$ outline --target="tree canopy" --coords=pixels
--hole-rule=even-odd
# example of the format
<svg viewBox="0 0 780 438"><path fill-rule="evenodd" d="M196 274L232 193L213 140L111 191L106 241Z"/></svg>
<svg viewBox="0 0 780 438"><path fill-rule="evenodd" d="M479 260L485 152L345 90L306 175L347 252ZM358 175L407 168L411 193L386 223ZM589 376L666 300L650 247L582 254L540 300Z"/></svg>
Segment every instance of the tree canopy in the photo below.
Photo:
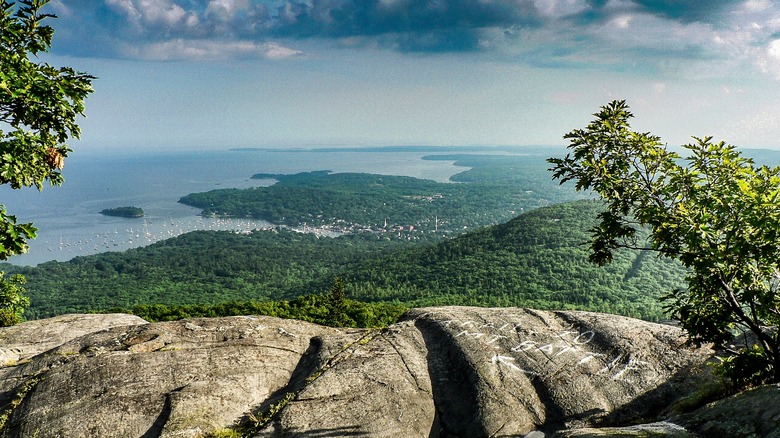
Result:
<svg viewBox="0 0 780 438"><path fill-rule="evenodd" d="M56 68L37 59L39 54L50 49L54 30L41 22L53 15L40 12L49 0L23 0L18 2L3 1L0 5L0 184L7 184L14 189L35 186L41 191L47 179L51 185L61 185L64 160L70 150L65 142L71 137L79 138L80 132L76 118L84 112L84 100L92 91L91 81L95 78L68 67ZM16 217L7 213L4 206L0 205L0 261L28 250L27 240L35 238L37 230L31 223L17 223ZM22 294L23 277L17 276L8 281L0 277L0 326L19 322L24 308L30 303Z"/></svg>
<svg viewBox="0 0 780 438"><path fill-rule="evenodd" d="M0 327L2 327L14 325L22 321L22 315L25 309L30 303L29 299L23 294L24 290L22 286L26 280L22 275L17 274L12 276L8 279L4 278L4 273L0 271Z"/></svg>
<svg viewBox="0 0 780 438"><path fill-rule="evenodd" d="M94 77L68 67L56 68L37 59L38 55L50 49L54 30L41 22L54 16L40 11L49 0L24 0L17 2L3 1L0 5L0 184L8 184L14 189L35 186L40 190L48 179L51 185L61 185L64 160L70 150L65 142L70 138L79 138L80 132L76 117L83 115L85 98L92 92L91 82ZM37 230L30 224L16 224L16 217L9 215L0 205L0 259L4 260L13 255L27 252L27 239L34 238Z"/></svg>
<svg viewBox="0 0 780 438"><path fill-rule="evenodd" d="M617 248L646 248L681 262L689 271L686 290L677 289L663 297L666 307L688 332L693 342L712 342L736 354L725 362L731 376L748 383L780 382L780 336L777 329L780 318L780 167L755 166L752 160L741 156L734 146L704 137L682 147L689 154L684 158L665 147L656 135L632 131L628 122L633 117L625 101L614 101L601 108L587 128L574 130L566 135L571 153L564 158L551 158L553 177L561 182L575 181L577 190L591 190L605 201L606 210L599 215L599 222L592 230L590 259L600 265L609 262ZM743 347L732 347L735 333L752 334L754 342L745 337ZM647 243L638 238L649 228L650 237Z"/></svg>

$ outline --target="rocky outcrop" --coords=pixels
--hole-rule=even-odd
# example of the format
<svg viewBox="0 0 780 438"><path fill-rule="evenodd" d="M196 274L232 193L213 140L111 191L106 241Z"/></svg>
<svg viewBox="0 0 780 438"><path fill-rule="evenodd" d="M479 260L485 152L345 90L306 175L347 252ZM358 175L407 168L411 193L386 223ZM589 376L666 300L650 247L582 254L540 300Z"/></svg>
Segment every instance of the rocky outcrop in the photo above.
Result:
<svg viewBox="0 0 780 438"><path fill-rule="evenodd" d="M780 385L765 385L710 404L692 413L679 416L671 420L689 429L697 432L700 436L751 437L780 438Z"/></svg>
<svg viewBox="0 0 780 438"><path fill-rule="evenodd" d="M35 357L29 362L5 370L0 387L0 406L18 401L17 406L9 410L3 431L9 436L74 436L117 437L196 436L228 426L273 398L290 383L310 375L317 365L316 355L328 356L338 346L354 341L360 334L295 321L258 317L235 317L218 319L194 319L178 322L135 325L111 328L76 338Z"/></svg>
<svg viewBox="0 0 780 438"><path fill-rule="evenodd" d="M690 374L710 358L712 350L687 346L681 329L612 315L577 312L547 312L513 308L501 309L443 307L412 310L401 322L382 330L335 329L297 321L255 316L190 320L149 324L131 318L80 336L62 337L58 344L0 368L0 431L7 436L197 437L232 429L249 436L376 436L397 437L602 436L610 430L668 431L667 436L689 436L708 424L706 418L687 414L669 419L667 407L697 391ZM48 323L44 320L0 330L0 349L17 337L31 339Z"/></svg>
<svg viewBox="0 0 780 438"><path fill-rule="evenodd" d="M407 315L407 320L380 333L365 347L301 390L261 436L287 436L299 432L316 430L324 434L350 433L368 436L448 436L453 437L522 436L536 431L540 436L562 430L604 423L631 423L650 417L693 389L673 385L675 375L707 360L712 352L706 349L692 349L685 346L681 329L619 317L579 312L544 312L519 309L434 308L414 310Z"/></svg>
<svg viewBox="0 0 780 438"><path fill-rule="evenodd" d="M136 316L123 314L78 314L76 315L63 315L43 320L32 321L10 327L0 328L0 366L12 365L20 361L25 361L38 354L63 344L70 340L84 335L113 327L120 326L143 324L148 322Z"/></svg>

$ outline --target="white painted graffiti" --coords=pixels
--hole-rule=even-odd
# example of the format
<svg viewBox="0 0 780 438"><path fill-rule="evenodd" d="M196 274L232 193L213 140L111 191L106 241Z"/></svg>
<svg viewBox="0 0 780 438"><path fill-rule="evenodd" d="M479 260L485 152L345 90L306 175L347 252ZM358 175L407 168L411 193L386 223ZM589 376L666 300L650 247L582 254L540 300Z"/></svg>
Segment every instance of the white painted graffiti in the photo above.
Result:
<svg viewBox="0 0 780 438"><path fill-rule="evenodd" d="M474 340L494 350L490 358L490 363L514 372L543 377L546 369L557 370L561 367L577 367L591 375L602 375L614 380L624 380L629 377L653 371L649 363L624 352L607 354L593 351L589 346L597 335L593 330L566 330L553 334L541 334L523 329L522 324L514 323L506 323L496 324L489 322L447 320L438 322L453 331L455 338L465 338ZM596 360L604 365L597 372L592 363ZM527 369L519 364L522 363L532 364L533 370ZM519 355L526 356L522 361Z"/></svg>

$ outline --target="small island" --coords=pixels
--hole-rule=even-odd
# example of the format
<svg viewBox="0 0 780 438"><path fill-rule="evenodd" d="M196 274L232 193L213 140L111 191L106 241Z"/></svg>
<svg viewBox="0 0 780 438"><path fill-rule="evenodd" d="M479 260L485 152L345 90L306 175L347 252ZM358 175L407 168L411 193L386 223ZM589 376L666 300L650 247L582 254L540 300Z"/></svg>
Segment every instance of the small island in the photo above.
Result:
<svg viewBox="0 0 780 438"><path fill-rule="evenodd" d="M122 207L106 209L102 210L100 213L104 215L121 217L132 218L140 218L144 216L144 212L141 208L132 206L125 206L127 207Z"/></svg>

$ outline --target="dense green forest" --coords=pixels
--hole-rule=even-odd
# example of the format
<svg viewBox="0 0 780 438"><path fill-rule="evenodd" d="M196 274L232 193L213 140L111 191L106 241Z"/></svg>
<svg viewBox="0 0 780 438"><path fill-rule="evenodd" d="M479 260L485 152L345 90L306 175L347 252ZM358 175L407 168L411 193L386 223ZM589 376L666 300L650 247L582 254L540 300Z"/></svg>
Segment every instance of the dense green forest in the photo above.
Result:
<svg viewBox="0 0 780 438"><path fill-rule="evenodd" d="M100 214L111 216L123 217L132 218L140 218L144 216L144 211L140 207L130 206L120 207L101 210Z"/></svg>
<svg viewBox="0 0 780 438"><path fill-rule="evenodd" d="M248 189L224 189L192 194L181 198L179 202L202 209L202 215L251 217L291 226L332 226L345 231L391 229L413 227L416 237L439 230L437 236L447 233L457 233L507 221L523 211L581 197L569 188L563 188L551 181L546 173L546 156L540 150L533 154L513 155L431 155L424 159L454 161L457 165L470 168L450 179L455 183L445 183L408 177L353 173L308 172L291 175L257 174L252 178L277 180L273 186Z"/></svg>
<svg viewBox="0 0 780 438"><path fill-rule="evenodd" d="M406 306L383 303L367 303L344 298L341 309L334 309L329 294L314 294L297 297L291 300L263 301L248 300L244 301L235 301L216 304L168 305L161 304L137 305L131 308L111 308L106 310L111 312L132 313L151 322L176 320L194 317L214 317L240 315L262 315L313 322L325 325L347 327L382 327L396 322L403 313L410 309ZM333 317L337 310L343 314L340 318Z"/></svg>
<svg viewBox="0 0 780 438"><path fill-rule="evenodd" d="M664 317L658 297L676 287L683 287L684 270L678 263L658 258L647 251L618 251L612 264L601 267L588 262L587 230L594 225L602 206L594 201L580 201L541 208L522 215L505 224L488 227L438 244L399 251L388 257L369 258L352 265L348 272L341 274L345 282L351 285L353 296L370 301L400 302L412 306L456 304L486 306L519 306L543 309L579 309L620 314L654 320Z"/></svg>
<svg viewBox="0 0 780 438"><path fill-rule="evenodd" d="M618 254L614 263L602 268L587 262L587 228L594 224L601 206L593 201L580 201L532 210L508 222L435 243L413 243L383 239L380 234L368 232L331 238L280 229L243 234L199 231L126 252L79 257L67 262L48 262L35 267L6 266L5 271L27 275L27 288L32 304L26 316L34 318L69 312L93 311L155 304L174 305L214 305L227 302L292 300L299 296L325 294L336 276L344 279L348 299L412 306L449 304L583 309L637 316L652 320L663 317L657 297L681 284L684 273L680 266L644 253L626 251Z"/></svg>
<svg viewBox="0 0 780 438"><path fill-rule="evenodd" d="M321 291L309 288L313 279L329 276L339 268L359 258L381 253L384 249L401 243L358 236L345 236L335 239L281 229L255 232L247 235L230 232L196 231L148 246L120 252L111 252L75 258L67 262L47 262L34 267L7 267L6 272L22 272L28 279L27 290L33 304L25 316L35 318L66 312L79 312L117 307L130 307L141 304L212 304L240 300L278 300Z"/></svg>

